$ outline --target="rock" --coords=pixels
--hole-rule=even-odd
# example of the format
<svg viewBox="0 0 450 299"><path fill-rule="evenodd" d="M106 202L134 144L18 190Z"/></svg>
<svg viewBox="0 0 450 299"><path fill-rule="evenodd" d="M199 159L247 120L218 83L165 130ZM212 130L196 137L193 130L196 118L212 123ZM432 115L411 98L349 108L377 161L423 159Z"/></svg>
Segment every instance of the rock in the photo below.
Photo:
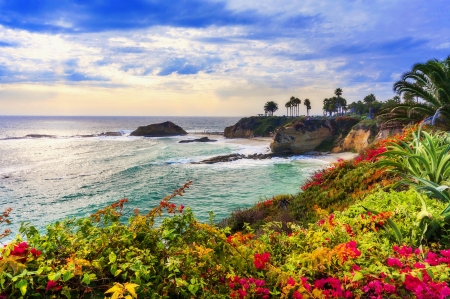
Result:
<svg viewBox="0 0 450 299"><path fill-rule="evenodd" d="M37 134L36 134L29 134L24 137L26 138L56 138L56 136L54 135Z"/></svg>
<svg viewBox="0 0 450 299"><path fill-rule="evenodd" d="M122 136L122 133L118 132L104 132L106 133L102 133L97 136Z"/></svg>
<svg viewBox="0 0 450 299"><path fill-rule="evenodd" d="M200 142L215 142L218 140L212 140L207 137L201 137L203 138L188 140L183 140L179 141L179 143L183 143Z"/></svg>
<svg viewBox="0 0 450 299"><path fill-rule="evenodd" d="M146 126L141 126L136 130L131 133L130 136L134 136L155 137L162 137L169 136L186 135L187 132L177 125L169 121L166 122L157 124L153 124Z"/></svg>
<svg viewBox="0 0 450 299"><path fill-rule="evenodd" d="M290 153L301 154L307 152L312 151L322 143L326 139L332 137L332 129L330 125L327 121L306 121L303 123L298 123L292 126L286 127L281 127L276 130L274 138L271 143L270 147L273 153Z"/></svg>
<svg viewBox="0 0 450 299"><path fill-rule="evenodd" d="M365 150L371 142L375 139L377 132L377 124L372 122L368 123L360 122L352 128L345 138L334 147L331 152L334 153L346 152L347 151L357 152L359 153Z"/></svg>
<svg viewBox="0 0 450 299"><path fill-rule="evenodd" d="M240 120L234 125L225 128L224 133L225 138L250 138L256 135L261 136L269 137L276 128L285 124L293 120L290 118L273 116L269 117L261 117L254 116L250 117L247 117Z"/></svg>

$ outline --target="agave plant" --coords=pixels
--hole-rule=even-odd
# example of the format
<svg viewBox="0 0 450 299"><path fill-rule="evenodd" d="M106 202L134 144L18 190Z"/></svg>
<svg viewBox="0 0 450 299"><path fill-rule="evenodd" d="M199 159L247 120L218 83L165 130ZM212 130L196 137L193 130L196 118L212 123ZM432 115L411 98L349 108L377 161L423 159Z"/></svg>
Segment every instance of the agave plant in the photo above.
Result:
<svg viewBox="0 0 450 299"><path fill-rule="evenodd" d="M424 63L418 63L413 66L412 70L403 74L402 79L394 84L393 90L399 94L408 95L417 101L408 101L404 103L392 103L382 108L378 113L378 117L386 122L398 122L406 124L412 122L418 122L428 117L435 115L438 110L443 118L450 120L450 55L445 60L441 61L434 59Z"/></svg>
<svg viewBox="0 0 450 299"><path fill-rule="evenodd" d="M388 158L378 161L379 166L389 166L393 168L389 171L395 172L404 178L403 183L419 187L422 186L441 185L450 186L449 178L450 174L450 139L447 133L444 132L432 134L419 130L414 137L412 142L408 143L402 141L399 143L389 143L387 146L387 151L379 155ZM440 188L444 191L448 188Z"/></svg>
<svg viewBox="0 0 450 299"><path fill-rule="evenodd" d="M408 185L414 188L418 192L422 207L418 214L419 228L423 232L420 237L419 244L423 238L429 238L436 229L440 226L441 222L450 222L450 194L449 190L450 184L450 139L447 133L443 132L430 134L419 129L410 143L402 142L398 143L389 143L387 146L387 151L379 155L385 157L377 162L379 166L385 167L389 167L389 170L398 174L403 178L399 183ZM422 192L431 198L435 198L449 204L446 207L440 214L438 219L433 218L428 212L425 204L420 195Z"/></svg>

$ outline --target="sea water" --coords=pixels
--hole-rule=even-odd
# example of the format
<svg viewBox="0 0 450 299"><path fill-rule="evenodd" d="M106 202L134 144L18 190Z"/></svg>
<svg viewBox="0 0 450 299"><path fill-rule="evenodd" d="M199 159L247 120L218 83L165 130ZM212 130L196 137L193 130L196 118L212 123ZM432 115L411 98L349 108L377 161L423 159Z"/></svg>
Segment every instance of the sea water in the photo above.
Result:
<svg viewBox="0 0 450 299"><path fill-rule="evenodd" d="M214 156L235 153L249 154L270 152L267 144L258 146L233 143L223 137L211 135L210 139L219 140L211 143L177 143L181 140L196 137L195 132L220 131L238 121L240 117L34 117L0 116L0 211L12 207L11 217L13 233L17 233L21 221L29 222L41 231L49 223L68 217L81 217L90 215L98 210L123 198L127 198L129 211L139 208L143 213L156 206L162 198L189 181L194 181L184 196L174 198L173 202L191 208L199 221L207 221L211 210L218 220L227 217L234 210L251 206L257 202L278 194L294 194L300 192L300 187L312 173L326 165L324 161L302 156L261 160L242 159L237 161L213 164L191 164ZM129 135L136 127L170 120L185 129L190 135L161 138L134 137ZM96 135L106 132L121 132L121 136L82 137L86 135ZM0 227L1 232L6 227Z"/></svg>

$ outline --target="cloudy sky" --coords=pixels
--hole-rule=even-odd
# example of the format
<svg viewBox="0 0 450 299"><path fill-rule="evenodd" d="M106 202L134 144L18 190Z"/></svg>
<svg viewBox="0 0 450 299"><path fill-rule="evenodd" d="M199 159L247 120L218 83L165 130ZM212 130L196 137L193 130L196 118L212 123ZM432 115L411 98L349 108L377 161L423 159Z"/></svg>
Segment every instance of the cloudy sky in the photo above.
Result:
<svg viewBox="0 0 450 299"><path fill-rule="evenodd" d="M123 1L101 0L0 0L0 115L140 115L241 116L262 113L264 103L273 99L280 107L277 115L286 114L284 105L291 96L311 100L313 114L321 114L323 98L332 96L335 88L341 87L348 102L362 100L368 93L374 93L379 101L393 97L392 84L415 63L434 59L442 59L450 55L450 0L276 0L131 0Z"/></svg>

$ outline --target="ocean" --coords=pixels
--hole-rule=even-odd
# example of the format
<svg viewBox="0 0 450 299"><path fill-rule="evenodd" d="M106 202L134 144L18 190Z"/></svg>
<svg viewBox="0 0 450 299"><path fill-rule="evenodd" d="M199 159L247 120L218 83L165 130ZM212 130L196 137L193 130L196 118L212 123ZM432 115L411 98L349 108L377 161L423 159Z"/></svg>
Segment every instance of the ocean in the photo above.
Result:
<svg viewBox="0 0 450 299"><path fill-rule="evenodd" d="M228 216L236 209L250 207L255 203L278 194L294 194L300 192L300 187L312 173L325 166L328 162L305 156L259 160L245 159L231 162L212 164L191 164L214 156L235 153L249 154L269 152L268 144L225 139L221 136L208 136L219 141L208 143L177 143L181 140L202 136L194 132L223 131L225 127L236 123L240 117L58 117L0 116L0 211L12 207L11 217L13 234L17 234L20 222L29 222L41 231L47 224L68 217L80 217L87 216L108 205L125 197L130 201L126 206L132 211L135 207L144 212L157 205L161 199L188 181L194 181L183 197L173 198L174 203L190 207L199 220L207 222L211 210L216 216L216 221ZM136 127L170 120L185 129L190 135L162 138L149 138L128 136ZM107 136L83 137L83 135L97 135L106 132L120 132L122 136Z"/></svg>

